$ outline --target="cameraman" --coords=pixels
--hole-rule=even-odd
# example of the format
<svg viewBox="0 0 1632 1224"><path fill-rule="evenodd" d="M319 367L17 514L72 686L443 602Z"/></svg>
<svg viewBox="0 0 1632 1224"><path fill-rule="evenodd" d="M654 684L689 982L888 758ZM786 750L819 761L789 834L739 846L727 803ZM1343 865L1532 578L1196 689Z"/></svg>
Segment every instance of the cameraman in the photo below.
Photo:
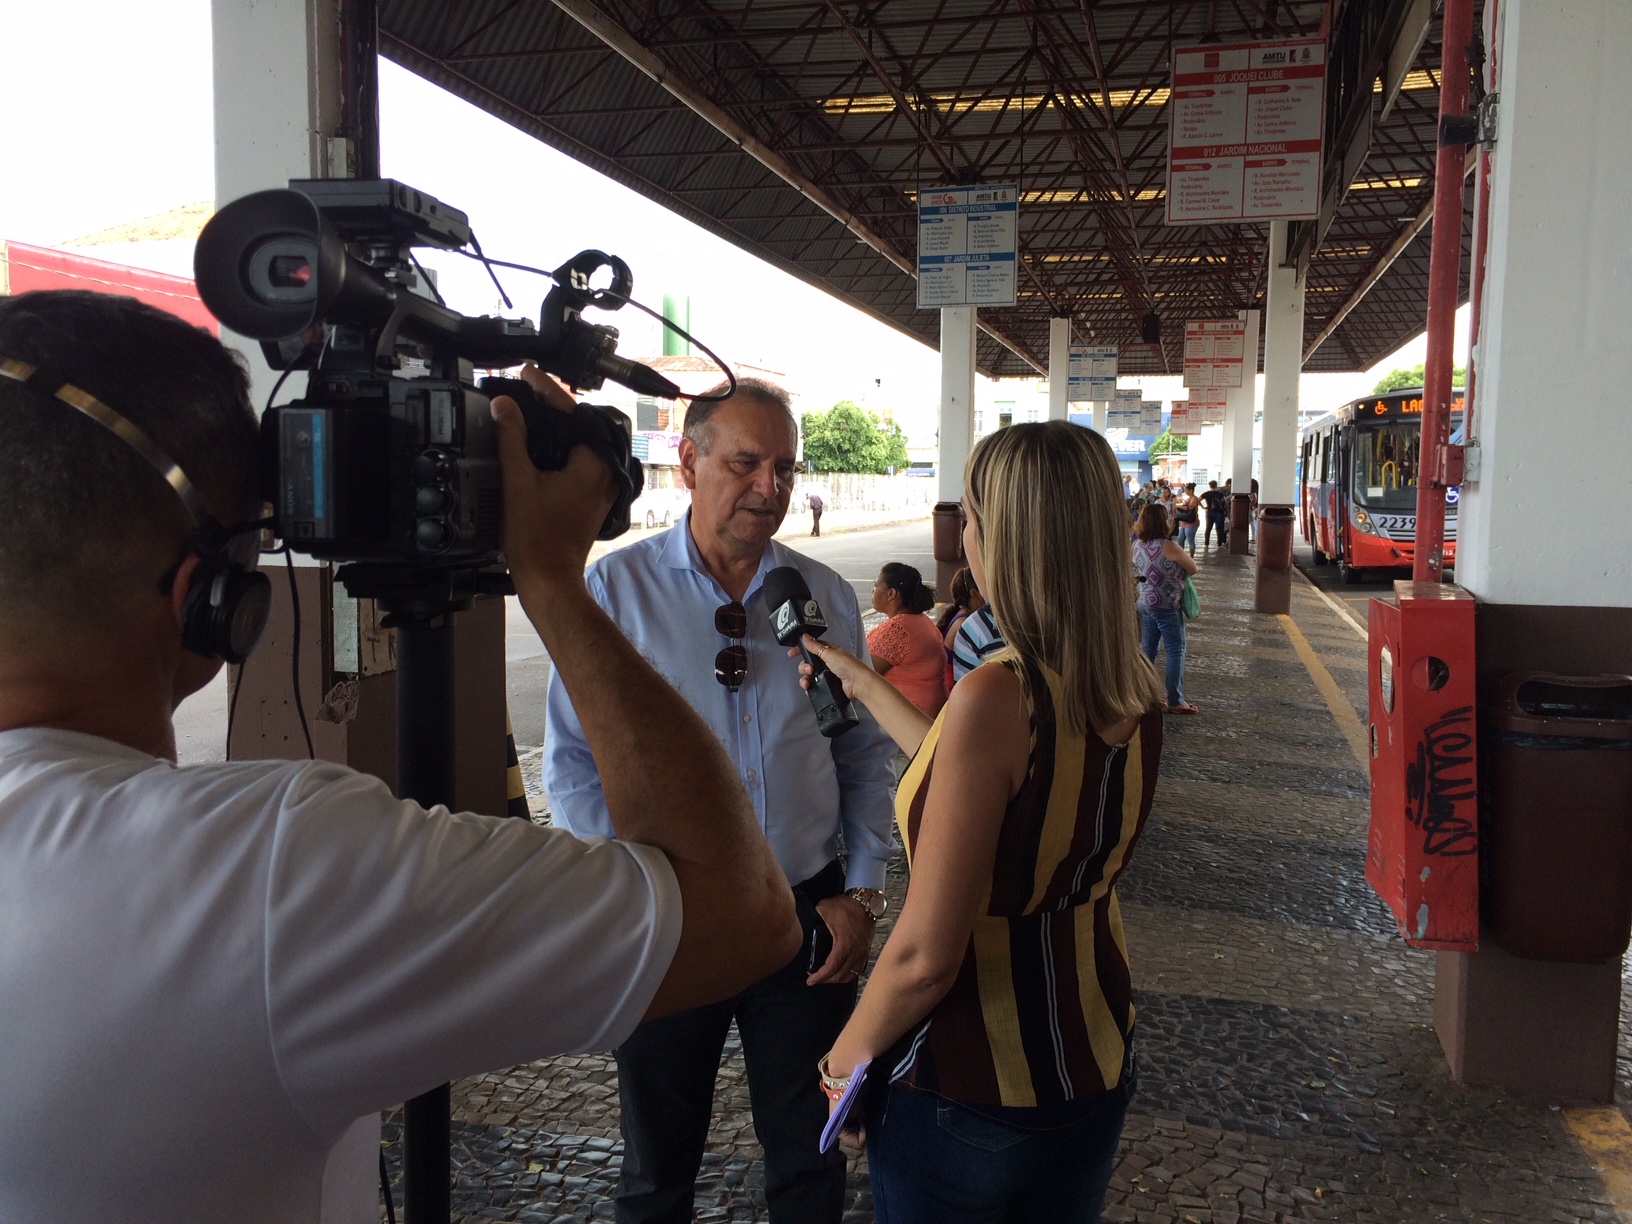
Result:
<svg viewBox="0 0 1632 1224"><path fill-rule="evenodd" d="M318 1221L328 1152L355 1121L448 1080L561 1052L615 1047L643 1019L727 997L789 960L800 937L789 892L729 761L703 722L630 646L584 591L583 563L613 495L605 466L580 448L563 472L540 473L525 455L525 428L512 401L494 404L505 492L505 550L520 598L581 714L619 841L580 841L561 831L397 801L380 781L327 762L248 761L176 768L171 712L220 666L183 648L184 603L201 559L194 516L150 460L80 409L16 381L28 365L46 367L124 416L183 469L218 523L241 526L261 512L257 435L243 371L208 334L127 298L54 291L0 300L0 494L0 998L0 1220ZM652 748L640 732L654 721L670 729L666 751ZM253 565L255 533L242 532L231 553ZM537 388L561 408L568 397L539 375Z"/></svg>

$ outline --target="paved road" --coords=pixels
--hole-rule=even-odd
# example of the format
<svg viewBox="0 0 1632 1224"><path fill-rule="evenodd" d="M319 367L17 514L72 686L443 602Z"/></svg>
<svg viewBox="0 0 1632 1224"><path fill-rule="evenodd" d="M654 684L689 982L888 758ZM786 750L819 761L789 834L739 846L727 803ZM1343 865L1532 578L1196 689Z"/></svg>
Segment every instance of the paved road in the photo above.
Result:
<svg viewBox="0 0 1632 1224"><path fill-rule="evenodd" d="M1410 578L1409 569L1365 571L1365 581L1351 585L1342 585L1336 565L1314 566L1312 550L1306 545L1299 543L1294 548L1294 563L1318 588L1339 602L1364 626L1368 620L1368 603L1373 598L1385 598L1392 595L1394 580Z"/></svg>

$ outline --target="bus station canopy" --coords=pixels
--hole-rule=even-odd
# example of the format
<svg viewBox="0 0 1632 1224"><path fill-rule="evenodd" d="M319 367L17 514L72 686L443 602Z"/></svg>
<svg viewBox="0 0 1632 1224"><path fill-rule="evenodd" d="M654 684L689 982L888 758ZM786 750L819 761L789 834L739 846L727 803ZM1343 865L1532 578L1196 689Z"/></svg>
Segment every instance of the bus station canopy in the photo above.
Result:
<svg viewBox="0 0 1632 1224"><path fill-rule="evenodd" d="M1267 223L1165 225L1171 48L1326 34L1329 58L1322 218L1294 224L1291 243L1306 267L1305 370L1364 370L1424 329L1438 110L1439 32L1431 0L664 0L379 0L380 48L385 56L745 249L934 347L939 341L939 312L915 305L916 193L948 184L1017 183L1021 194L1018 304L980 311L979 369L994 376L1046 372L1049 317L1071 316L1078 341L1121 345L1123 374L1179 372L1185 320L1226 316L1262 304L1266 283ZM1142 321L1160 319L1160 342L1142 343Z"/></svg>

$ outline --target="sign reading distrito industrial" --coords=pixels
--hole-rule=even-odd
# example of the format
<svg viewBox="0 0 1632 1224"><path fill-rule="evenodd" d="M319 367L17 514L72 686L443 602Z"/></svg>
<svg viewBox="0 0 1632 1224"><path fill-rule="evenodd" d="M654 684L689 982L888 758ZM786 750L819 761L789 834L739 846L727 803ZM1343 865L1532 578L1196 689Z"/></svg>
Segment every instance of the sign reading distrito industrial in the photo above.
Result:
<svg viewBox="0 0 1632 1224"><path fill-rule="evenodd" d="M1013 307L1017 302L1018 187L1014 185L933 188L918 194L917 305L921 308L972 306Z"/></svg>
<svg viewBox="0 0 1632 1224"><path fill-rule="evenodd" d="M1326 64L1325 40L1316 38L1174 48L1165 221L1170 224L1315 218L1319 213Z"/></svg>

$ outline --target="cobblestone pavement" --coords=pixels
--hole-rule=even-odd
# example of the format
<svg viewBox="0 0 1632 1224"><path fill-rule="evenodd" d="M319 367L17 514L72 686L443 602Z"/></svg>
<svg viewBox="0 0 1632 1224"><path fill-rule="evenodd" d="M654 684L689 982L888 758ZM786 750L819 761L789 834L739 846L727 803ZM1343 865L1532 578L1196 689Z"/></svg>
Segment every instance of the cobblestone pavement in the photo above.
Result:
<svg viewBox="0 0 1632 1224"><path fill-rule="evenodd" d="M1389 916L1364 883L1367 779L1276 618L1253 614L1247 559L1205 554L1197 581L1204 613L1190 628L1186 690L1201 716L1170 719L1155 814L1121 890L1137 995L1140 1081L1103 1218L1115 1222L1347 1221L1404 1224L1437 1221L1621 1221L1601 1179L1556 1110L1452 1082L1431 1026L1433 960L1398 940ZM609 1055L547 1060L455 1085L456 1215L467 1220L578 1221L608 1218L620 1159L615 1072ZM733 1041L722 1066L695 1218L706 1222L763 1220L763 1173L749 1115L740 1050ZM1365 643L1309 586L1293 582L1293 619L1364 718ZM847 1222L872 1219L863 1160L852 1161ZM1623 1030L1621 1097L1632 1101L1632 1046ZM906 880L898 862L889 885L897 903ZM397 1129L387 1120L388 1155L395 1165Z"/></svg>

